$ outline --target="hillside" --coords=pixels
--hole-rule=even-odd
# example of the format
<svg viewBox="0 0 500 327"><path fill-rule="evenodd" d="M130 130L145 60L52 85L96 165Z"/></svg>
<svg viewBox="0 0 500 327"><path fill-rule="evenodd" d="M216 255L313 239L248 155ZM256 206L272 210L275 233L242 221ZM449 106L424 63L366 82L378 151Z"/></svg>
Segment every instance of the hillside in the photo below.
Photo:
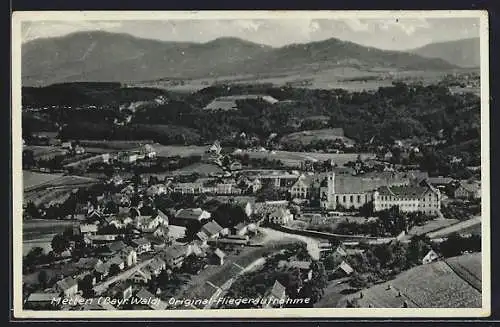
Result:
<svg viewBox="0 0 500 327"><path fill-rule="evenodd" d="M401 307L405 301L410 308L444 307L449 308L472 308L481 307L481 253L475 253L452 258L445 261L440 261L425 265L421 265L402 273L392 281L377 285L348 296L344 300L351 299L360 307L373 307L378 308Z"/></svg>
<svg viewBox="0 0 500 327"><path fill-rule="evenodd" d="M430 44L411 51L413 53L428 58L439 58L457 66L466 68L479 67L480 63L480 38L470 38L461 40Z"/></svg>
<svg viewBox="0 0 500 327"><path fill-rule="evenodd" d="M169 42L137 38L129 35L104 32L79 32L61 37L35 40L22 45L22 77L24 86L37 86L63 82L86 81L127 82L152 80L170 78L195 78L229 76L248 74L269 76L275 74L294 71L311 72L337 67L378 68L391 68L405 70L447 70L455 67L440 59L428 59L415 54L375 49L332 38L324 41L301 44L294 44L279 48L275 48L235 38L221 38L205 43Z"/></svg>

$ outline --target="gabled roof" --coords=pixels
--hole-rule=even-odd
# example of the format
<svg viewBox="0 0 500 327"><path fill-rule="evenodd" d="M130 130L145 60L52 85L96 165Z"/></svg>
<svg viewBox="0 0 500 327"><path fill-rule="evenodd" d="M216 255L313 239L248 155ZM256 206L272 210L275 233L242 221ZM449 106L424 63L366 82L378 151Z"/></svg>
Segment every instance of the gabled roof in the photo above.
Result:
<svg viewBox="0 0 500 327"><path fill-rule="evenodd" d="M269 294L280 300L285 299L286 295L286 288L280 283L276 280L272 287Z"/></svg>
<svg viewBox="0 0 500 327"><path fill-rule="evenodd" d="M279 266L284 267L295 268L293 269L307 270L311 269L311 262L309 261L287 261L283 260L279 262Z"/></svg>
<svg viewBox="0 0 500 327"><path fill-rule="evenodd" d="M119 255L115 255L117 256L114 256L106 262L110 265L117 264L115 265L120 265L124 263L124 261Z"/></svg>
<svg viewBox="0 0 500 327"><path fill-rule="evenodd" d="M161 269L166 266L166 262L162 259L157 257L155 257L147 266L155 270Z"/></svg>
<svg viewBox="0 0 500 327"><path fill-rule="evenodd" d="M170 259L174 259L185 255L186 253L186 249L180 246L175 246L175 245L168 248L167 247L163 253L163 257L168 261Z"/></svg>
<svg viewBox="0 0 500 327"><path fill-rule="evenodd" d="M99 262L100 260L97 258L91 257L93 258L80 258L78 262L75 263L76 267L80 268L81 269L91 269L95 267Z"/></svg>
<svg viewBox="0 0 500 327"><path fill-rule="evenodd" d="M132 244L133 243L138 246L149 244L150 244L150 241L142 237L143 238L140 238L132 240Z"/></svg>
<svg viewBox="0 0 500 327"><path fill-rule="evenodd" d="M181 219L200 220L201 218L201 214L202 216L203 210L200 208L191 208L189 209L182 209L177 212L175 217L179 219L180 218Z"/></svg>
<svg viewBox="0 0 500 327"><path fill-rule="evenodd" d="M63 291L75 286L76 284L77 286L77 281L71 277L67 277L57 282L56 285Z"/></svg>
<svg viewBox="0 0 500 327"><path fill-rule="evenodd" d="M94 233L98 231L98 226L94 224L82 224L79 226L81 233L85 233L94 232Z"/></svg>
<svg viewBox="0 0 500 327"><path fill-rule="evenodd" d="M126 248L127 246L124 242L120 240L112 243L107 246L111 252L116 252L120 251Z"/></svg>
<svg viewBox="0 0 500 327"><path fill-rule="evenodd" d="M354 272L354 270L347 262L343 261L342 262L337 268L338 271L339 269L343 271L348 275Z"/></svg>
<svg viewBox="0 0 500 327"><path fill-rule="evenodd" d="M201 231L208 235L210 237L215 235L221 232L224 229L218 223L214 221L210 221L201 227Z"/></svg>
<svg viewBox="0 0 500 327"><path fill-rule="evenodd" d="M430 190L434 192L435 190L428 187L420 186L412 186L409 185L405 186L394 186L390 187L386 186L379 188L378 191L380 195L394 196L399 197L416 199L421 198L426 192Z"/></svg>
<svg viewBox="0 0 500 327"><path fill-rule="evenodd" d="M223 251L218 248L214 251L214 253L215 255L220 258L223 259L226 255Z"/></svg>

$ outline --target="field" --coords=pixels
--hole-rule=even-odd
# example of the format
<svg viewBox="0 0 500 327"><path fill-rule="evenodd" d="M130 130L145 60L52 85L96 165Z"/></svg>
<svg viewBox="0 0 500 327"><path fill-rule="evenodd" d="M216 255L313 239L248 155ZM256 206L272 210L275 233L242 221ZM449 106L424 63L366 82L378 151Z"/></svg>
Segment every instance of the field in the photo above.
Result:
<svg viewBox="0 0 500 327"><path fill-rule="evenodd" d="M219 167L213 164L199 163L195 163L193 164L174 171L171 173L174 175L189 175L195 173L197 173L201 175L207 175L212 173L216 174L220 174L224 171Z"/></svg>
<svg viewBox="0 0 500 327"><path fill-rule="evenodd" d="M286 166L299 166L302 161L309 160L315 162L328 160L332 159L337 165L341 166L350 161L355 161L360 154L363 160L375 158L375 155L370 153L346 153L340 154L312 152L293 152L289 151L261 152L245 151L242 153L248 153L249 157L260 159L265 158L271 160L281 160Z"/></svg>
<svg viewBox="0 0 500 327"><path fill-rule="evenodd" d="M477 217L464 221L459 222L455 224L435 231L429 233L428 236L431 238L443 237L455 232L459 233L463 233L464 230L469 230L472 228L478 228L474 226L481 226L481 221L480 217Z"/></svg>
<svg viewBox="0 0 500 327"><path fill-rule="evenodd" d="M23 255L25 255L29 252L31 248L39 246L43 248L47 252L52 250L50 244L54 235L62 232L68 227L73 226L74 223L70 221L52 220L28 220L23 222Z"/></svg>
<svg viewBox="0 0 500 327"><path fill-rule="evenodd" d="M419 235L426 234L430 232L434 231L450 226L459 222L458 220L454 219L436 219L428 222L422 226L414 226L408 233L408 235Z"/></svg>
<svg viewBox="0 0 500 327"><path fill-rule="evenodd" d="M464 280L465 272L460 277L445 261L440 261L429 264L418 266L400 274L394 280L362 290L363 295L362 299L359 292L344 298L356 299L361 307L401 307L403 302L406 301L409 307L416 307L427 308L431 307L450 308L476 308L481 307L481 292L469 284L469 281ZM471 262L477 261L477 257L481 258L479 254L461 256L453 259L453 265L460 268L456 270L463 271L462 266L468 267L471 266L481 266ZM471 275L477 276L477 268L468 272L467 278L476 278Z"/></svg>
<svg viewBox="0 0 500 327"><path fill-rule="evenodd" d="M458 275L463 279L470 283L473 287L480 291L481 289L482 274L481 263L481 253L475 253L456 257L453 257L446 260L448 264L455 272Z"/></svg>
<svg viewBox="0 0 500 327"><path fill-rule="evenodd" d="M39 186L39 185L53 181L61 177L63 175L61 174L52 174L42 173L27 171L23 171L23 185L24 189L28 189L30 188Z"/></svg>
<svg viewBox="0 0 500 327"><path fill-rule="evenodd" d="M165 145L153 144L153 146L156 151L158 156L167 157L172 157L177 156L184 157L195 156L199 156L203 155L208 148L208 146L197 146L193 145L189 146L175 145Z"/></svg>
<svg viewBox="0 0 500 327"><path fill-rule="evenodd" d="M181 92L194 92L214 84L245 84L268 83L278 86L291 85L298 87L312 88L317 89L336 89L341 88L352 91L373 90L383 86L391 86L393 81L421 81L425 83L430 83L438 81L448 72L430 71L399 71L392 69L359 69L345 65L339 67L324 69L305 71L290 71L286 73L273 73L267 76L261 75L240 75L211 78L184 80L183 83L172 83L168 81L153 81L133 83L134 86L147 87L152 87Z"/></svg>
<svg viewBox="0 0 500 327"><path fill-rule="evenodd" d="M303 131L289 134L281 138L281 142L290 144L291 143L295 144L299 143L303 145L307 145L313 141L320 140L331 140L333 141L338 139L342 140L346 144L354 144L354 141L342 135L338 135L339 133L334 129L322 129L318 130Z"/></svg>
<svg viewBox="0 0 500 327"><path fill-rule="evenodd" d="M75 189L87 187L97 183L97 179L79 176L59 176L52 178L45 176L34 175L30 172L24 172L22 177L27 176L30 187L26 186L24 188L24 203L33 202L37 205L44 203L47 204L51 202L57 202L59 203L65 200L69 195L71 191Z"/></svg>

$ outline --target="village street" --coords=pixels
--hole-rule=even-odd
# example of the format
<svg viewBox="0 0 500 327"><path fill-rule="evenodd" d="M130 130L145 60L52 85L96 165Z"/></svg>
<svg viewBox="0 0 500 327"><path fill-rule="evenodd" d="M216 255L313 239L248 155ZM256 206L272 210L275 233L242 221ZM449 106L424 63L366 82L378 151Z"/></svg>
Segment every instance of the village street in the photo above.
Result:
<svg viewBox="0 0 500 327"><path fill-rule="evenodd" d="M97 295L98 294L99 294L106 290L110 285L121 280L124 280L128 278L133 275L136 271L144 267L154 260L153 259L149 259L147 260L137 264L129 269L126 270L122 272L117 275L107 279L107 280L101 283L94 286L93 288Z"/></svg>

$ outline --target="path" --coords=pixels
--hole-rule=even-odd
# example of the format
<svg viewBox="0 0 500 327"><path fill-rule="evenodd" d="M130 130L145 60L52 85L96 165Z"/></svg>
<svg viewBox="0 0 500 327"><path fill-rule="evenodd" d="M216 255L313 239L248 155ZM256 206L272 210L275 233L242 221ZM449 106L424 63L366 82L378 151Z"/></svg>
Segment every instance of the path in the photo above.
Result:
<svg viewBox="0 0 500 327"><path fill-rule="evenodd" d="M459 232L459 231L464 229L481 223L481 217L477 216L476 217L466 220L445 228L432 232L428 233L427 236L432 239L433 238L437 238L442 237L455 232Z"/></svg>
<svg viewBox="0 0 500 327"><path fill-rule="evenodd" d="M320 239L295 234L287 233L269 228L261 227L261 230L265 233L264 243L268 241L284 239L285 238L294 238L307 244L307 249L311 257L316 260L319 260L320 256L320 248L319 250Z"/></svg>
<svg viewBox="0 0 500 327"><path fill-rule="evenodd" d="M153 261L153 259L149 259L140 263L139 263L127 270L123 271L117 275L112 277L101 283L94 286L94 291L98 294L102 293L104 291L112 284L118 281L126 279L133 275L136 271L142 268L147 265L151 262Z"/></svg>

